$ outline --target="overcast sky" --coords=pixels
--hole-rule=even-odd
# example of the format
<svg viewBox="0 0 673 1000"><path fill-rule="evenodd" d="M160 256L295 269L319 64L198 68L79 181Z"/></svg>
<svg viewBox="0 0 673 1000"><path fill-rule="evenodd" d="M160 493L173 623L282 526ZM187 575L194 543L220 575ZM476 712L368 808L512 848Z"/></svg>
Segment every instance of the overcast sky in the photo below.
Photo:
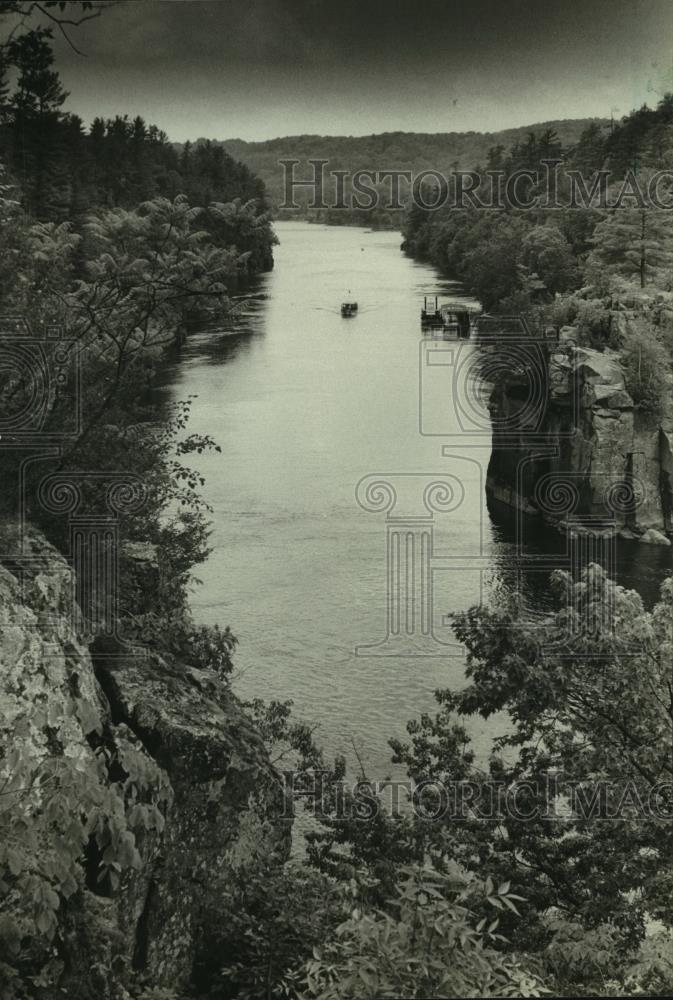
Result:
<svg viewBox="0 0 673 1000"><path fill-rule="evenodd" d="M360 135L384 131L489 131L557 118L621 115L673 88L673 0L408 0L209 0L119 0L99 18L72 32L85 57L76 55L61 39L56 45L59 70L71 95L67 107L89 122L95 115L139 114L163 128L177 141L201 136L255 140L300 133Z"/></svg>

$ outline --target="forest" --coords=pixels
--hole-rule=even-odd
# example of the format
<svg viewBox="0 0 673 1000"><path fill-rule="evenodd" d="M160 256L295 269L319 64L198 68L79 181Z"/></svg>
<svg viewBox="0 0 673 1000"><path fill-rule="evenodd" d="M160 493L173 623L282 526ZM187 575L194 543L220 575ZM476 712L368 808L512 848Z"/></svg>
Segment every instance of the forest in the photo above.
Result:
<svg viewBox="0 0 673 1000"><path fill-rule="evenodd" d="M531 211L457 211L450 209L427 210L412 204L403 225L404 247L413 255L430 260L447 273L464 281L468 291L475 294L489 311L502 303L505 310L511 305L510 298L522 292L534 273L540 286L530 301L540 300L582 285L582 266L589 267L610 257L613 270L625 277L636 277L642 288L649 283L665 288L669 248L667 210L641 207L632 198L625 212L588 211L566 208ZM608 169L614 184L629 171L646 180L655 171L669 169L673 142L673 97L664 95L655 109L643 108L631 114L610 131L592 123L581 133L577 142L565 145L554 128L531 133L507 150L500 144L489 149L485 171L502 171L506 178L523 169L539 173L542 160L560 160L562 165L557 178L557 194L560 205L570 206L568 170L579 170L589 185L599 170ZM644 218L645 234L638 232ZM642 259L633 251L643 249Z"/></svg>
<svg viewBox="0 0 673 1000"><path fill-rule="evenodd" d="M465 687L436 691L436 711L409 722L406 739L391 739L391 758L414 782L414 801L396 812L365 770L353 781L342 758L327 760L308 725L294 715L291 702L252 700L231 739L252 724L278 767L295 773L295 809L312 817L302 853L251 850L235 869L207 871L190 982L177 987L147 973L143 941L128 963L121 952L121 932L103 914L143 866L140 850L165 830L172 794L160 767L160 739L152 745L157 760L132 747L120 756L73 674L76 719L46 709L49 693L21 677L21 652L0 722L0 992L8 1000L56 1000L66 979L72 1000L94 1000L85 968L71 968L73 927L81 911L87 923L76 944L101 955L101 984L115 1000L379 1000L386 998L670 995L673 985L673 755L673 581L667 580L653 610L591 566L575 581L559 573L557 605L542 623L530 623L513 600L455 615L452 628L467 651ZM161 131L139 118L96 119L89 127L63 109L68 101L53 60L50 28L18 30L4 48L0 119L0 308L4 315L25 317L35 335L57 325L74 349L82 375L81 421L60 452L31 463L10 422L30 401L30 387L3 368L0 418L11 428L0 455L4 483L22 477L24 514L59 552L67 550L62 519L39 503L44 473L90 474L79 500L89 514L101 506L104 476L131 470L144 484L145 504L127 509L120 522L121 542L152 546L161 562L157 585L143 587L124 566L117 614L125 636L145 647L170 680L173 701L197 687L204 671L226 690L234 671L236 639L229 627L197 625L188 606L194 571L209 552L210 517L188 456L220 448L215 440L189 432L190 399L158 412L148 391L165 356L194 325L221 324L241 280L271 267L274 238L263 181L213 141L175 147ZM671 229L668 218L636 208L609 213L431 212L411 207L404 220L405 248L463 283L490 310L528 314L534 324L578 323L588 343L621 350L634 398L644 410L663 405L673 346L673 309L623 337L606 320L609 299L620 294L671 293ZM608 132L602 123L563 124L515 140L511 149L474 136L456 156L509 171L553 153L591 173L608 160L615 172L673 165L673 97L664 97L655 109L640 109ZM65 427L79 385L74 362L51 392L41 431ZM507 713L512 726L481 761L468 736L468 721ZM65 733L77 722L96 761L67 754ZM2 650L17 649L15 623L1 622ZM429 164L435 150L407 140ZM108 645L94 638L94 653L109 655ZM252 780L230 760L236 781ZM223 779L209 790L214 809ZM60 659L74 658L72 642Z"/></svg>
<svg viewBox="0 0 673 1000"><path fill-rule="evenodd" d="M496 211L440 209L433 212L412 204L407 210L402 229L404 250L413 256L431 261L447 275L462 282L467 292L477 297L487 312L524 314L535 331L577 326L580 344L599 349L615 349L621 354L629 391L641 412L653 418L663 413L671 365L673 327L670 305L673 234L669 209L639 203L637 198L626 198L620 208L572 208ZM600 169L608 171L615 190L626 175L643 185L662 172L662 191L671 189L670 167L673 160L673 95L664 95L655 108L644 107L628 115L610 131L591 124L574 145L564 146L555 131L533 132L506 152L500 145L489 150L487 169L503 171L505 177L520 169L539 172L541 159L558 159L557 191L561 205L569 206L569 170L580 171L589 187ZM614 324L614 309L627 301L640 314L628 328Z"/></svg>
<svg viewBox="0 0 673 1000"><path fill-rule="evenodd" d="M358 170L396 170L411 171L415 176L428 169L445 172L472 169L486 163L490 148L501 146L503 150L525 139L530 129L512 128L493 133L467 132L408 133L396 132L365 136L329 136L309 135L291 136L255 143L234 139L223 140L220 144L229 153L249 166L264 182L270 202L276 211L283 203L285 196L282 160L295 159L299 161L296 170L297 177L311 177L308 159L327 159L329 170L346 170L350 176ZM399 211L385 210L385 195L375 210L308 210L309 194L298 188L296 199L303 207L297 213L281 208L279 217L288 217L294 214L305 215L314 220L336 225L356 224L397 229L401 222ZM605 129L610 123L603 120L569 120L542 123L534 128L554 130L565 146L575 145L584 129L592 125L599 129Z"/></svg>
<svg viewBox="0 0 673 1000"><path fill-rule="evenodd" d="M106 121L97 117L87 129L79 117L63 110L68 97L54 68L49 28L38 28L18 34L3 48L0 66L0 152L5 172L5 188L16 185L18 201L25 218L44 223L66 224L73 233L79 231L92 211L115 208L132 210L151 199L185 197L190 205L205 207L217 204L235 206L215 220L212 212L206 223L214 241L223 246L234 245L245 257L245 271L250 274L271 268L273 236L266 222L266 196L263 182L214 143L204 141L178 153L164 132L138 117L131 121L125 114Z"/></svg>

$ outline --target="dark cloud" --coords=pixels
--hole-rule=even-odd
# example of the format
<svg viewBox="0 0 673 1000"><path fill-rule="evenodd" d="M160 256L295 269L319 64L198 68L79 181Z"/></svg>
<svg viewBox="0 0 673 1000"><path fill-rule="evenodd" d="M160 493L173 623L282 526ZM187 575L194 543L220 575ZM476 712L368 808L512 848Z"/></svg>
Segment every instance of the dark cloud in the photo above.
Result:
<svg viewBox="0 0 673 1000"><path fill-rule="evenodd" d="M492 129L544 119L609 113L613 106L625 112L646 98L648 85L659 91L672 86L668 48L673 34L672 0L564 0L553 4L536 0L425 0L421 3L372 0L123 0L77 31L78 46L88 53L84 60L58 41L58 63L72 95L71 106L85 117L122 109L152 117L178 139L203 134L260 138L296 132L366 132L388 130Z"/></svg>

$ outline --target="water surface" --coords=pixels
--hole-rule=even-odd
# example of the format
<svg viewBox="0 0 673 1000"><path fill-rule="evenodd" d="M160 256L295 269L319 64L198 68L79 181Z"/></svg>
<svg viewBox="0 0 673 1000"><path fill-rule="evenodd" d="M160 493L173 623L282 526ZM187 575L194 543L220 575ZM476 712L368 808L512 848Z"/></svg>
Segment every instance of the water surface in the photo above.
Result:
<svg viewBox="0 0 673 1000"><path fill-rule="evenodd" d="M205 331L190 338L176 363L166 372L167 390L175 400L196 394L190 430L213 435L223 452L199 458L214 519L213 554L197 572L203 583L193 595L193 609L199 621L230 625L239 639L235 688L243 697L293 698L298 715L319 725L319 737L330 752L358 749L374 778L390 773L387 738L404 734L406 720L433 709L435 688L464 684L464 658L447 624L446 613L469 607L503 577L511 582L514 547L511 526L495 523L487 511L483 485L490 448L488 427L479 429L479 402L466 382L472 345L437 342L431 365L418 323L423 296L457 297L458 288L439 278L435 270L400 253L400 234L280 222L275 270L260 280L255 297L241 301L233 330ZM356 484L370 475L392 485L398 500L392 512L366 510L356 499ZM642 567L636 568L632 554L623 558L627 582L655 591L669 554L649 551ZM373 653L399 652L401 643L378 645L387 635L388 588L402 588L401 655L356 655L356 647L374 646ZM420 574L431 577L433 642L421 630ZM543 609L549 600L542 573L524 578L530 603ZM424 487L443 480L449 491L437 498L449 511L430 513L423 503ZM502 720L472 724L477 749L486 753L491 735L502 730ZM409 591L416 597L411 639L406 629L404 586L414 572ZM356 318L342 319L338 305L348 298L360 303ZM400 563L388 563L387 530L397 534L391 550ZM545 550L546 539L531 537L531 549ZM369 506L383 497L374 487Z"/></svg>

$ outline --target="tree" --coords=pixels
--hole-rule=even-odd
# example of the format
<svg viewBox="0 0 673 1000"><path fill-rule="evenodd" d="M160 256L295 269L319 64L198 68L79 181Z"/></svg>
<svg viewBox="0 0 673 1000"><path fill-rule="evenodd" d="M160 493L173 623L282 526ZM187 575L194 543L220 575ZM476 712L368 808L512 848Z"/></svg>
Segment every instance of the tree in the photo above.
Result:
<svg viewBox="0 0 673 1000"><path fill-rule="evenodd" d="M208 204L203 220L205 226L217 245L239 249L241 253L240 263L252 273L268 269L273 265L272 246L277 241L271 229L269 217L264 213L260 213L258 204L254 199L242 204L241 198L236 198L230 203L215 202Z"/></svg>
<svg viewBox="0 0 673 1000"><path fill-rule="evenodd" d="M62 88L58 74L53 68L50 30L34 29L11 40L6 48L7 59L16 69L18 75L16 89L12 97L10 134L12 165L21 183L27 211L37 218L53 218L59 215L56 205L61 198L58 181L65 175L59 169L65 154L63 149L60 110L68 95Z"/></svg>
<svg viewBox="0 0 673 1000"><path fill-rule="evenodd" d="M222 316L228 308L226 284L237 272L238 252L214 247L197 223L201 214L180 197L174 202L158 199L133 212L117 209L99 211L89 218L82 241L67 224L16 225L12 264L2 306L30 318L35 332L60 321L72 360L76 354L84 375L78 384L74 364L69 365L70 380L50 397L50 409L45 419L48 426L58 428L77 391L82 415L81 433L48 466L61 469L131 470L143 478L148 500L140 515L122 526L126 536L160 544L172 593L156 593L157 613L171 620L161 622L152 634L165 638L172 652L192 625L180 615L192 565L205 557L208 530L198 496L201 479L182 464L180 456L215 446L207 437L179 438L186 424L186 412L169 413L160 428L144 394L153 368L188 316ZM64 520L46 515L37 498L38 484L48 469L44 466L34 469L26 481L26 515L35 517L56 544L63 544ZM14 413L23 392L30 398L31 384L3 381L2 405ZM6 448L2 454L3 473L17 476L22 452ZM74 255L83 241L86 264L85 276L76 280L73 273ZM95 507L104 501L92 483L85 499Z"/></svg>
<svg viewBox="0 0 673 1000"><path fill-rule="evenodd" d="M620 346L620 361L624 372L625 386L639 411L652 417L660 418L665 411L670 391L671 358L666 348L658 339L652 327L644 321L632 320Z"/></svg>
<svg viewBox="0 0 673 1000"><path fill-rule="evenodd" d="M277 1000L288 995L284 986L297 976L304 963L310 959L314 948L320 948L325 940L330 938L345 916L343 899L338 887L310 867L295 862L282 866L277 858L254 855L231 877L222 882L218 904L214 911L203 915L204 937L195 962L194 984L199 994L226 1000Z"/></svg>
<svg viewBox="0 0 673 1000"><path fill-rule="evenodd" d="M439 692L440 714L409 725L410 743L393 742L396 761L406 763L413 780L439 783L434 787L469 788L468 809L457 823L451 810L435 821L417 812L417 819L438 850L470 868L507 882L531 903L512 934L522 947L542 953L557 933L549 917L578 922L585 929L612 927L626 958L643 938L646 920L656 919L672 927L673 841L669 818L673 809L673 579L662 584L660 603L648 614L637 594L621 589L593 564L576 583L563 573L555 577L564 594L554 619L536 628L521 618L516 605L499 609L475 608L456 616L453 630L468 649L467 673L471 683L461 692ZM478 715L488 718L504 710L511 716L511 732L495 741L487 768L475 767L456 717Z"/></svg>
<svg viewBox="0 0 673 1000"><path fill-rule="evenodd" d="M103 6L94 7L93 0L0 0L0 19L15 20L10 36L15 38L31 19L38 16L49 24L56 26L71 48L79 52L71 38L70 29L100 16L104 8Z"/></svg>
<svg viewBox="0 0 673 1000"><path fill-rule="evenodd" d="M521 244L522 239L530 225L523 219L508 213L498 217L487 227L491 230L486 239L478 242L474 249L467 252L463 258L459 274L465 281L469 290L479 299L486 311L496 309L500 301L521 289L521 272L519 268Z"/></svg>
<svg viewBox="0 0 673 1000"><path fill-rule="evenodd" d="M663 288L669 288L671 283L671 268L673 264L673 234L668 211L653 207L619 207L609 211L597 225L590 241L593 248L586 262L585 273L590 280L597 274L620 275L629 279L635 278L643 289L649 284L655 284Z"/></svg>
<svg viewBox="0 0 673 1000"><path fill-rule="evenodd" d="M570 155L572 166L582 172L588 178L602 167L605 157L605 139L603 130L598 123L591 123L582 133L579 140L572 150Z"/></svg>
<svg viewBox="0 0 673 1000"><path fill-rule="evenodd" d="M28 112L42 116L57 113L69 95L62 88L58 74L53 68L54 59L50 44L51 34L48 29L36 29L26 33L11 41L7 47L8 58L18 71L17 91L14 96L14 103L19 112Z"/></svg>
<svg viewBox="0 0 673 1000"><path fill-rule="evenodd" d="M550 294L565 291L575 286L579 279L579 272L576 261L569 243L561 231L551 224L536 226L523 237L521 260L531 273L536 274Z"/></svg>

